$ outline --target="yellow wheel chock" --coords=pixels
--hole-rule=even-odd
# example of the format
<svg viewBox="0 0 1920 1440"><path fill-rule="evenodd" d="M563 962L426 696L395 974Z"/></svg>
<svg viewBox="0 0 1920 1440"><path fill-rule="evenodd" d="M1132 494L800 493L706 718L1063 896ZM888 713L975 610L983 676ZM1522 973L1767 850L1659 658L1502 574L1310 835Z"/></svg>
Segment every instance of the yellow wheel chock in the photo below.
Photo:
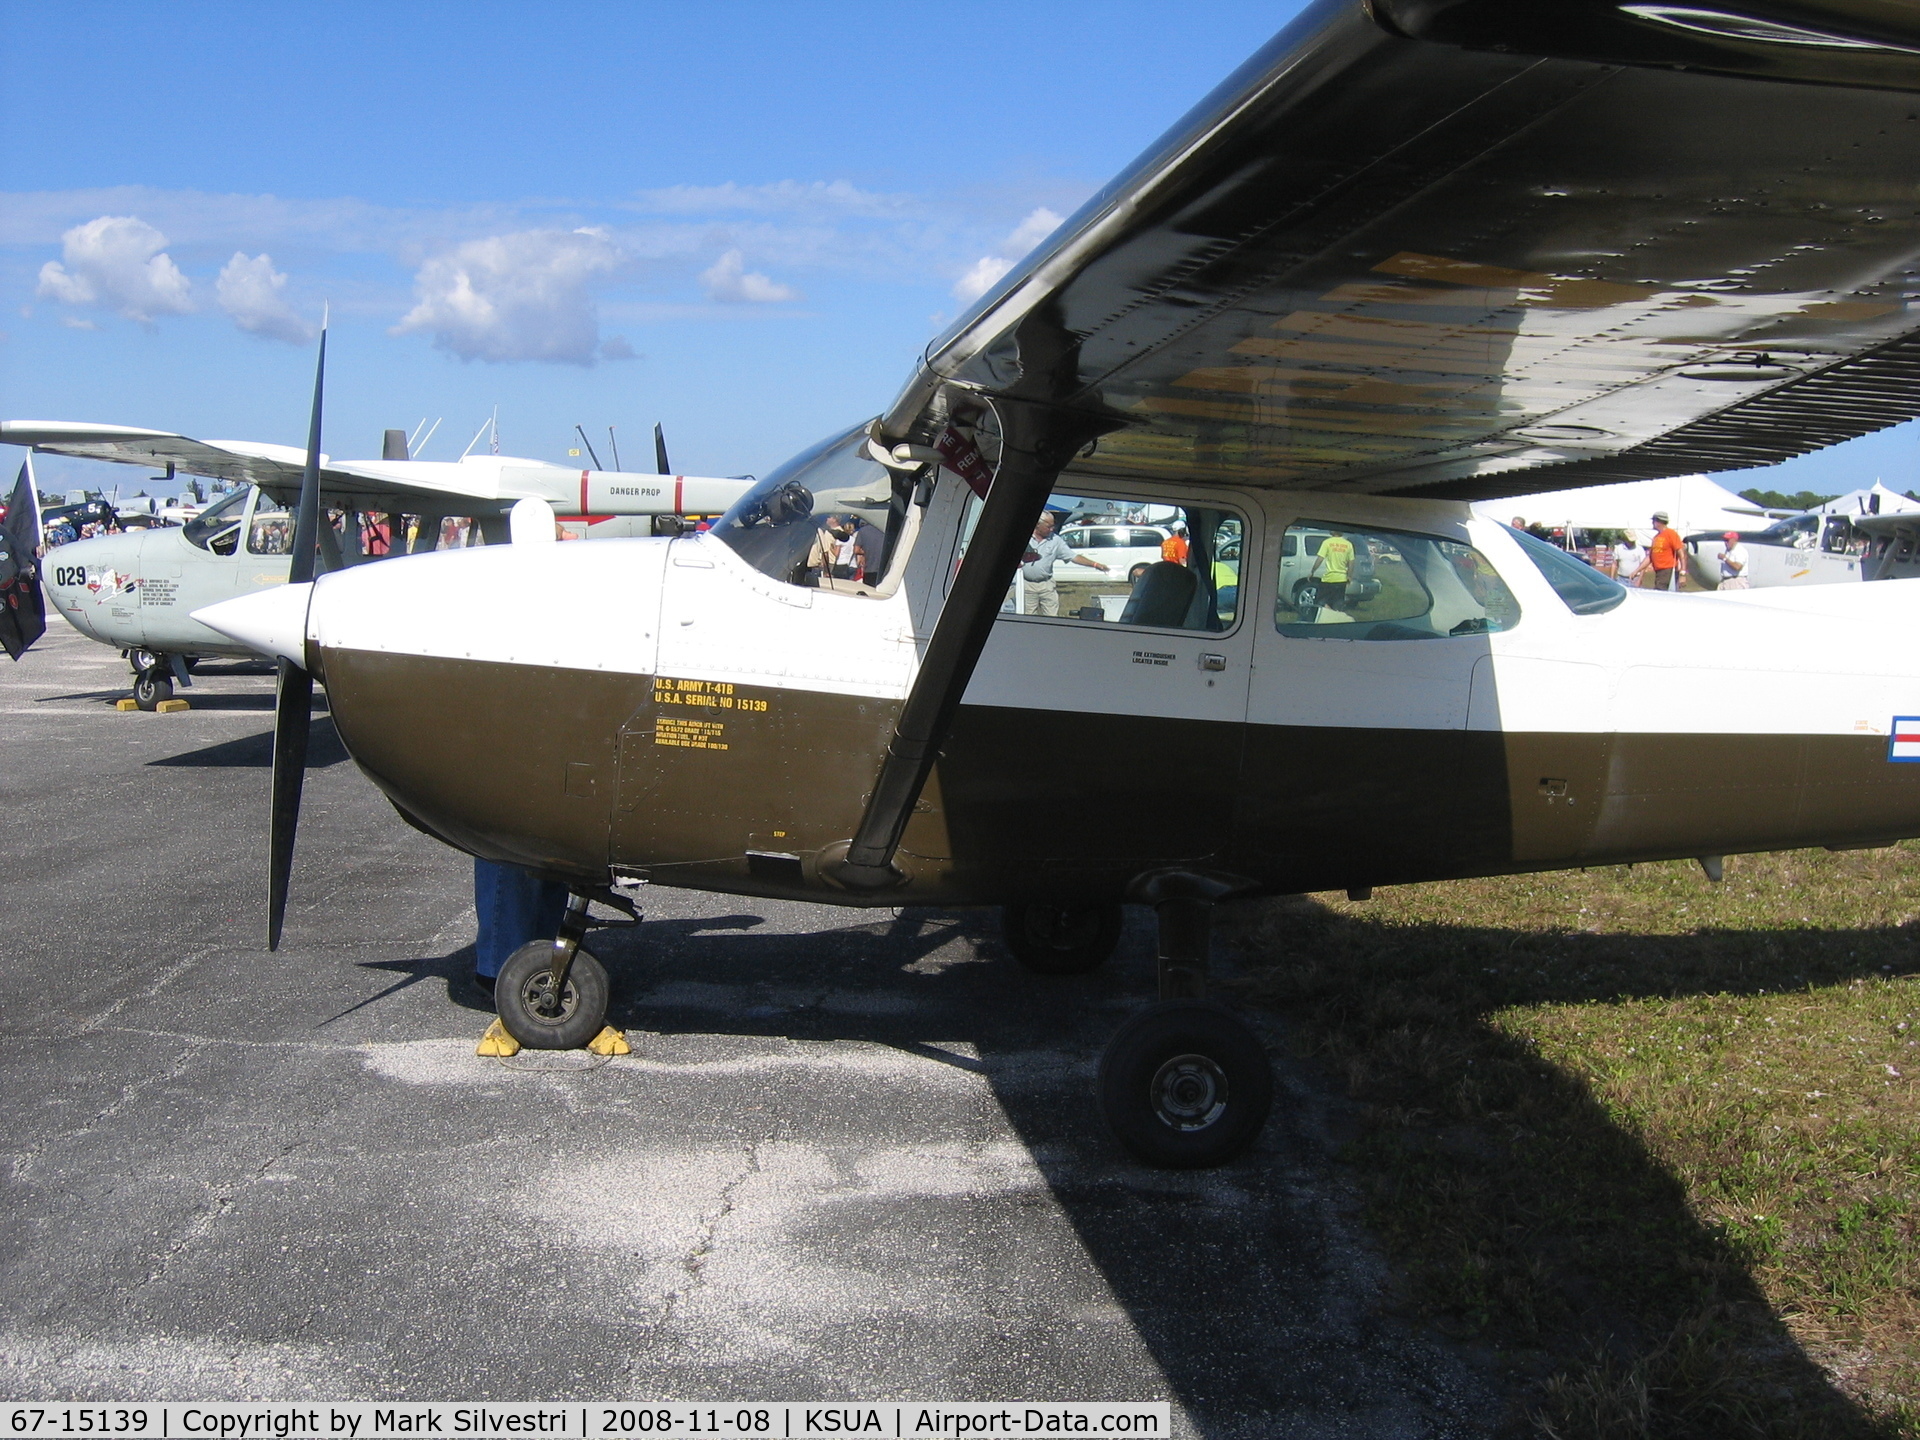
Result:
<svg viewBox="0 0 1920 1440"><path fill-rule="evenodd" d="M484 1034L475 1052L477 1056L507 1058L518 1054L522 1047L505 1029L497 1017ZM586 1047L591 1053L606 1057L622 1056L632 1054L631 1048L622 1031L605 1025Z"/></svg>
<svg viewBox="0 0 1920 1440"><path fill-rule="evenodd" d="M499 1019L495 1018L484 1034L477 1048L476 1055L484 1057L510 1057L516 1055L522 1047L505 1029Z"/></svg>

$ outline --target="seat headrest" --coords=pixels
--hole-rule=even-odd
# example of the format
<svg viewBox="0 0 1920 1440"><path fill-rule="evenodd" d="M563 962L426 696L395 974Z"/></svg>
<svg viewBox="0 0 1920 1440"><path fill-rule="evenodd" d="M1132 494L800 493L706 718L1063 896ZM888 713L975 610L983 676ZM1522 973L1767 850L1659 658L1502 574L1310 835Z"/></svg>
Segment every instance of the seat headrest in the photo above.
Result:
<svg viewBox="0 0 1920 1440"><path fill-rule="evenodd" d="M1134 586L1119 623L1172 628L1183 628L1200 581L1195 572L1177 563L1161 561L1149 566Z"/></svg>

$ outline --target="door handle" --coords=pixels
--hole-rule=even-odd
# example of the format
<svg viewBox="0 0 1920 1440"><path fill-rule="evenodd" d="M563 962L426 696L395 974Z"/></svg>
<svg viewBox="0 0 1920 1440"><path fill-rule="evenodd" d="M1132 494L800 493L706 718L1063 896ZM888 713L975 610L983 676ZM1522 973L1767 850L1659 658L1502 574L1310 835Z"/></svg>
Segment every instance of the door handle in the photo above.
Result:
<svg viewBox="0 0 1920 1440"><path fill-rule="evenodd" d="M1227 660L1225 655L1216 653L1202 653L1199 657L1199 666L1203 671L1214 672L1224 672L1227 667Z"/></svg>

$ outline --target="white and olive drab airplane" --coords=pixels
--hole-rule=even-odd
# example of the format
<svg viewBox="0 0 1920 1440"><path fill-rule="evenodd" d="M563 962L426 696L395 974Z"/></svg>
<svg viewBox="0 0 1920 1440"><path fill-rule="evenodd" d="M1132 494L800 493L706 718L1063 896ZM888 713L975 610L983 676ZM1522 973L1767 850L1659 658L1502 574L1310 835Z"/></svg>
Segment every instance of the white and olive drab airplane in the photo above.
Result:
<svg viewBox="0 0 1920 1440"><path fill-rule="evenodd" d="M754 486L709 533L585 546L449 551L307 578L315 560L317 459L307 465L291 584L199 612L211 627L283 660L269 884L269 942L283 922L311 683L323 680L344 745L410 823L462 850L567 883L574 896L559 935L516 952L495 987L502 1023L526 1045L579 1045L602 1025L608 977L581 944L592 899L629 908L649 884L856 906L1003 905L1010 949L1038 970L1087 970L1113 948L1123 903L1156 908L1161 1000L1121 1028L1100 1065L1099 1102L1118 1140L1152 1164L1216 1164L1242 1149L1265 1122L1272 1081L1252 1031L1204 997L1210 908L1219 899L1690 857L1805 846L1869 847L1920 834L1920 586L1891 584L1682 597L1629 591L1561 552L1472 515L1467 502L1584 484L1762 465L1920 415L1920 206L1920 11L1880 0L1739 0L1737 7L1484 0L1321 0L1233 75L933 343L885 413L821 442ZM1111 575L1051 575L1031 533L1045 510L1179 515L1189 544L1100 605ZM852 514L883 537L857 577L818 566L821 528ZM1281 586L1312 546L1312 599ZM1027 566L1027 613L1008 610L1011 577Z"/></svg>
<svg viewBox="0 0 1920 1440"><path fill-rule="evenodd" d="M35 452L133 464L226 481L237 487L181 527L158 527L73 542L47 554L41 567L45 594L79 632L125 653L133 670L133 696L149 711L189 679L189 663L211 656L247 656L253 653L191 617L194 610L287 581L292 504L299 490L306 454L295 447L253 442L203 441L165 432L99 424L0 421L0 443L28 446ZM448 515L473 518L485 544L505 543L513 505L531 498L546 508L526 528L550 539L555 515L585 520L590 537L622 532L623 519L723 511L748 488L748 481L668 474L664 442L656 433L657 475L578 469L488 453L446 463L408 459L406 432L388 429L378 461L318 461L323 505L346 511L341 527L321 526L322 563L329 570L363 562L359 513L420 516L412 547L432 550ZM399 535L394 553L406 553L409 541Z"/></svg>

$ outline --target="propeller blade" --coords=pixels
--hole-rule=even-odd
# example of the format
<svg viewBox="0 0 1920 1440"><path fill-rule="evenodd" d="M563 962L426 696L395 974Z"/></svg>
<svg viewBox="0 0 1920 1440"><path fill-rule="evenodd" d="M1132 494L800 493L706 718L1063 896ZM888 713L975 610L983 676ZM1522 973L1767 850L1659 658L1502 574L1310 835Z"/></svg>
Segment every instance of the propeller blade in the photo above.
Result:
<svg viewBox="0 0 1920 1440"><path fill-rule="evenodd" d="M273 758L270 820L268 950L277 950L282 933L308 749L313 681L311 673L284 655L279 659ZM327 327L324 319L320 334L307 454L296 512L288 588L313 582L318 545L319 515L319 468Z"/></svg>
<svg viewBox="0 0 1920 1440"><path fill-rule="evenodd" d="M661 475L672 474L664 438L663 426L657 422L654 428L654 439L656 454L657 473Z"/></svg>
<svg viewBox="0 0 1920 1440"><path fill-rule="evenodd" d="M278 692L276 701L271 802L268 943L269 951L277 951L283 929L308 747L313 682L311 673L283 658L278 661Z"/></svg>

